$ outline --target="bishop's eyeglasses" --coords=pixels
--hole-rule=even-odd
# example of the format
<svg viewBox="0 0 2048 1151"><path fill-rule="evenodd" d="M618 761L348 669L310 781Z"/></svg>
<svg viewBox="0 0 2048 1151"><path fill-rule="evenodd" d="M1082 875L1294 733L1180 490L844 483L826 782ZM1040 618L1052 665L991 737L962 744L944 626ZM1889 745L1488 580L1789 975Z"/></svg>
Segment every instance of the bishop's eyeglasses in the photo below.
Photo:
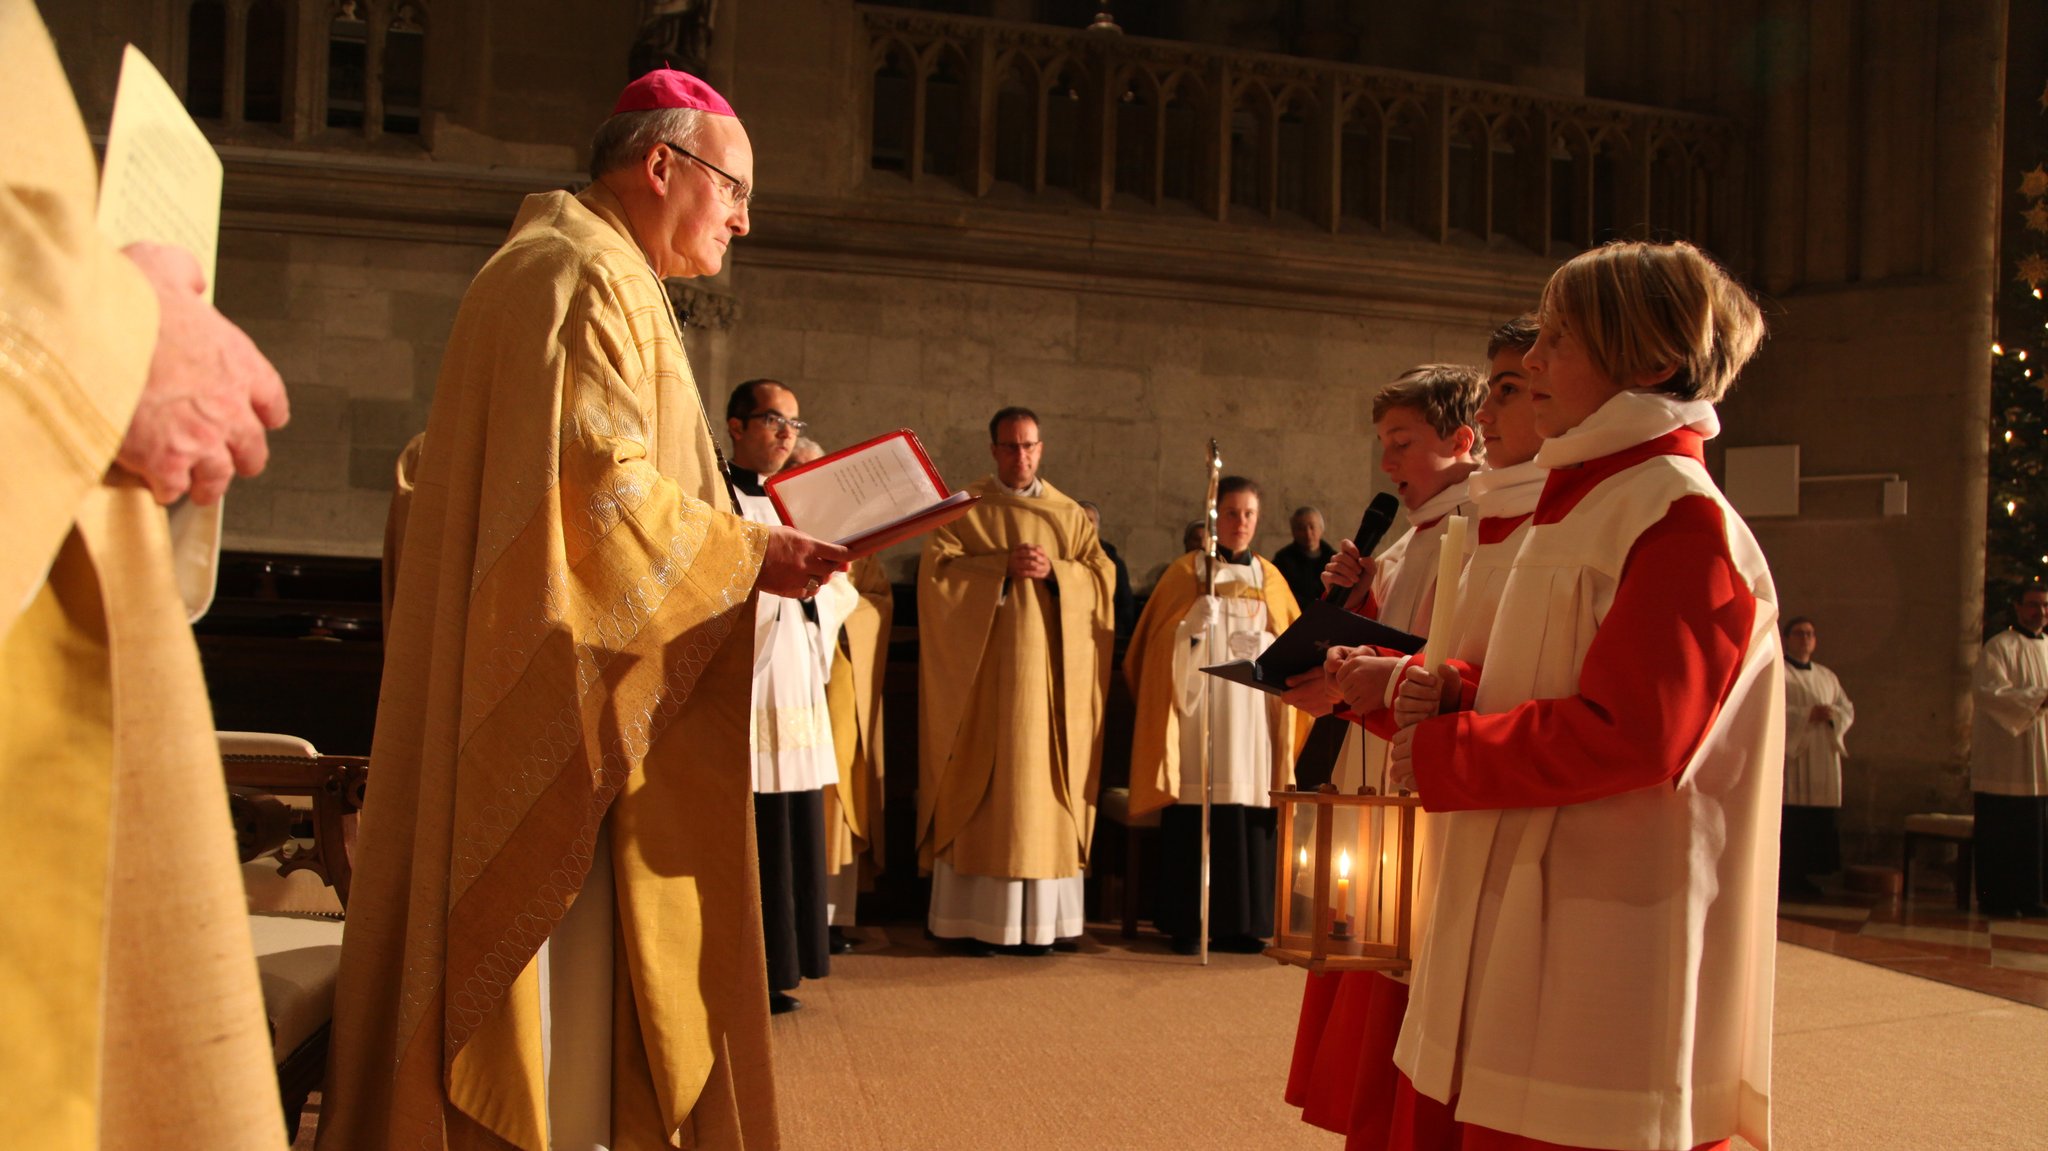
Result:
<svg viewBox="0 0 2048 1151"><path fill-rule="evenodd" d="M688 150L668 141L661 141L661 145L696 163L719 179L715 184L729 205L738 208L749 208L754 198L754 191L752 186Z"/></svg>

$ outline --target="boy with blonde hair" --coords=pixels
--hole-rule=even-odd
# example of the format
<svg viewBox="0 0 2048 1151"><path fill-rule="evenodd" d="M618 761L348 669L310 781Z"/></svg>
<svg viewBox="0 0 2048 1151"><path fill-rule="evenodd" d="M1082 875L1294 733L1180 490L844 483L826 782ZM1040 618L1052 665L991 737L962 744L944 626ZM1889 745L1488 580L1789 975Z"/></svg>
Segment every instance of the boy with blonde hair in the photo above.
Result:
<svg viewBox="0 0 2048 1151"><path fill-rule="evenodd" d="M1482 663L1402 673L1390 781L1416 787L1429 811L1447 812L1433 921L1417 961L1396 1061L1417 1093L1453 1106L1465 1149L1724 1148L1735 1134L1767 1146L1778 808L1783 764L1782 669L1774 588L1761 549L1704 469L1703 442L1720 431L1714 407L1760 343L1764 322L1742 287L1690 244L1615 243L1578 256L1554 274L1543 296L1539 339L1524 360L1547 480L1506 583Z"/></svg>

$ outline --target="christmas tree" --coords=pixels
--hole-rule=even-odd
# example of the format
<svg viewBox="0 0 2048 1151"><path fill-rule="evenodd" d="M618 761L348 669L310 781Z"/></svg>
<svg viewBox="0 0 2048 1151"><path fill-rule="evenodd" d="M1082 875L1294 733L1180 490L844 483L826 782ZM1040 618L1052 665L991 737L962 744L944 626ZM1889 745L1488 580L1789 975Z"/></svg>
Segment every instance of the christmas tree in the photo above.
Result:
<svg viewBox="0 0 2048 1151"><path fill-rule="evenodd" d="M2048 446L2048 300L2044 300L2044 285L2048 285L2048 167L2038 162L2009 187L2008 201L2024 222L2017 244L2008 243L2015 275L2002 287L1997 305L2000 342L1991 346L1991 405L1984 613L1987 634L2007 624L2010 606L2024 588L2041 585L2048 570L2048 468L2043 467L2043 452ZM2041 96L2042 109L2048 110L2048 89Z"/></svg>

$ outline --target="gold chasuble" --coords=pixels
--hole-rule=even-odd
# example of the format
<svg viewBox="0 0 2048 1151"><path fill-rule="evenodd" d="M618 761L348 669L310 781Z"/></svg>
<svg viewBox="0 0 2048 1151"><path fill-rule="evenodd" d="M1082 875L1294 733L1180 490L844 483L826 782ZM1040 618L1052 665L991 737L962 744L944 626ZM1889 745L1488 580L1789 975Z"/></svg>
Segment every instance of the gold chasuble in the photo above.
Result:
<svg viewBox="0 0 2048 1151"><path fill-rule="evenodd" d="M1168 566L1152 592L1125 654L1124 670L1135 704L1130 786L1132 814L1151 812L1175 803L1182 781L1180 723L1183 718L1173 703L1182 686L1173 680L1174 638L1181 622L1203 592L1197 574L1199 553L1190 551ZM1263 557L1252 557L1262 570L1259 590L1241 583L1219 586L1218 595L1260 596L1266 607L1269 631L1276 636L1299 618L1300 610L1280 571ZM1299 738L1305 738L1306 715L1269 696L1265 697L1272 735L1272 762L1285 766L1282 782L1290 782ZM1199 773L1199 763L1185 768Z"/></svg>
<svg viewBox="0 0 2048 1151"><path fill-rule="evenodd" d="M839 769L839 783L825 788L826 867L829 874L837 875L855 866L864 884L882 869L884 856L881 817L884 773L882 692L893 616L893 593L882 563L872 556L853 562L849 576L862 597L842 627L839 653L826 686Z"/></svg>
<svg viewBox="0 0 2048 1151"><path fill-rule="evenodd" d="M92 149L47 33L29 0L0 0L0 76L9 100L0 128L0 507L8 547L0 551L0 870L0 1126L7 1146L54 1150L238 1151L284 1147L284 1128L226 796L198 654L174 579L167 519L138 479L110 468L146 380L158 329L157 299L138 269L102 239L94 224L97 176Z"/></svg>
<svg viewBox="0 0 2048 1151"><path fill-rule="evenodd" d="M943 859L961 875L1027 879L1063 879L1080 874L1091 841L1099 774L1103 712L1113 647L1113 568L1081 506L1044 482L1041 498L1016 497L990 475L970 487L982 500L970 513L929 535L919 568L920 705L919 846L921 871ZM1050 556L1052 579L1020 581L1008 578L1011 548L1036 543Z"/></svg>
<svg viewBox="0 0 2048 1151"><path fill-rule="evenodd" d="M537 950L579 895L604 821L616 880L611 1145L615 1149L776 1147L748 756L752 598L766 531L733 515L668 299L608 190L529 196L507 241L466 292L444 357L408 513L342 965L319 1145L329 1151L547 1147L548 1101Z"/></svg>

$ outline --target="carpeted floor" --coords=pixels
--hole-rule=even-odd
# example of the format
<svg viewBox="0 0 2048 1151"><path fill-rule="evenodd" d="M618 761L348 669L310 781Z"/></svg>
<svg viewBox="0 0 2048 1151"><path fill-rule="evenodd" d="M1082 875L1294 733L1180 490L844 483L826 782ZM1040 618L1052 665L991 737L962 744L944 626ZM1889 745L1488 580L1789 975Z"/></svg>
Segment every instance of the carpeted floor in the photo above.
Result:
<svg viewBox="0 0 2048 1151"><path fill-rule="evenodd" d="M1126 944L1105 928L1078 953L1034 959L939 956L916 927L859 930L861 950L835 959L833 977L802 986L803 1010L775 1020L776 1068L786 1151L1212 1151L1342 1151L1339 1136L1305 1126L1281 1098L1303 975L1258 956L1216 955L1206 970L1152 942ZM1774 1035L1775 1147L1784 1151L1862 1151L1872 1148L1997 1150L2048 1148L2048 1011L1850 959L1780 943ZM310 1148L317 1098L296 1147Z"/></svg>
<svg viewBox="0 0 2048 1151"><path fill-rule="evenodd" d="M1303 975L1260 957L1217 955L1205 971L1153 944L1124 945L1108 930L1081 952L1038 959L938 957L911 927L871 933L860 951L834 959L834 975L799 990L806 1008L776 1021L776 1058L785 1147L798 1151L1001 1151L1012 1148L1141 1151L1223 1148L1340 1151L1341 1138L1304 1125L1281 1098ZM1780 945L1776 1031L1776 1147L1800 1151L1881 1147L1994 1149L2048 1147L2048 1012L1806 949Z"/></svg>

